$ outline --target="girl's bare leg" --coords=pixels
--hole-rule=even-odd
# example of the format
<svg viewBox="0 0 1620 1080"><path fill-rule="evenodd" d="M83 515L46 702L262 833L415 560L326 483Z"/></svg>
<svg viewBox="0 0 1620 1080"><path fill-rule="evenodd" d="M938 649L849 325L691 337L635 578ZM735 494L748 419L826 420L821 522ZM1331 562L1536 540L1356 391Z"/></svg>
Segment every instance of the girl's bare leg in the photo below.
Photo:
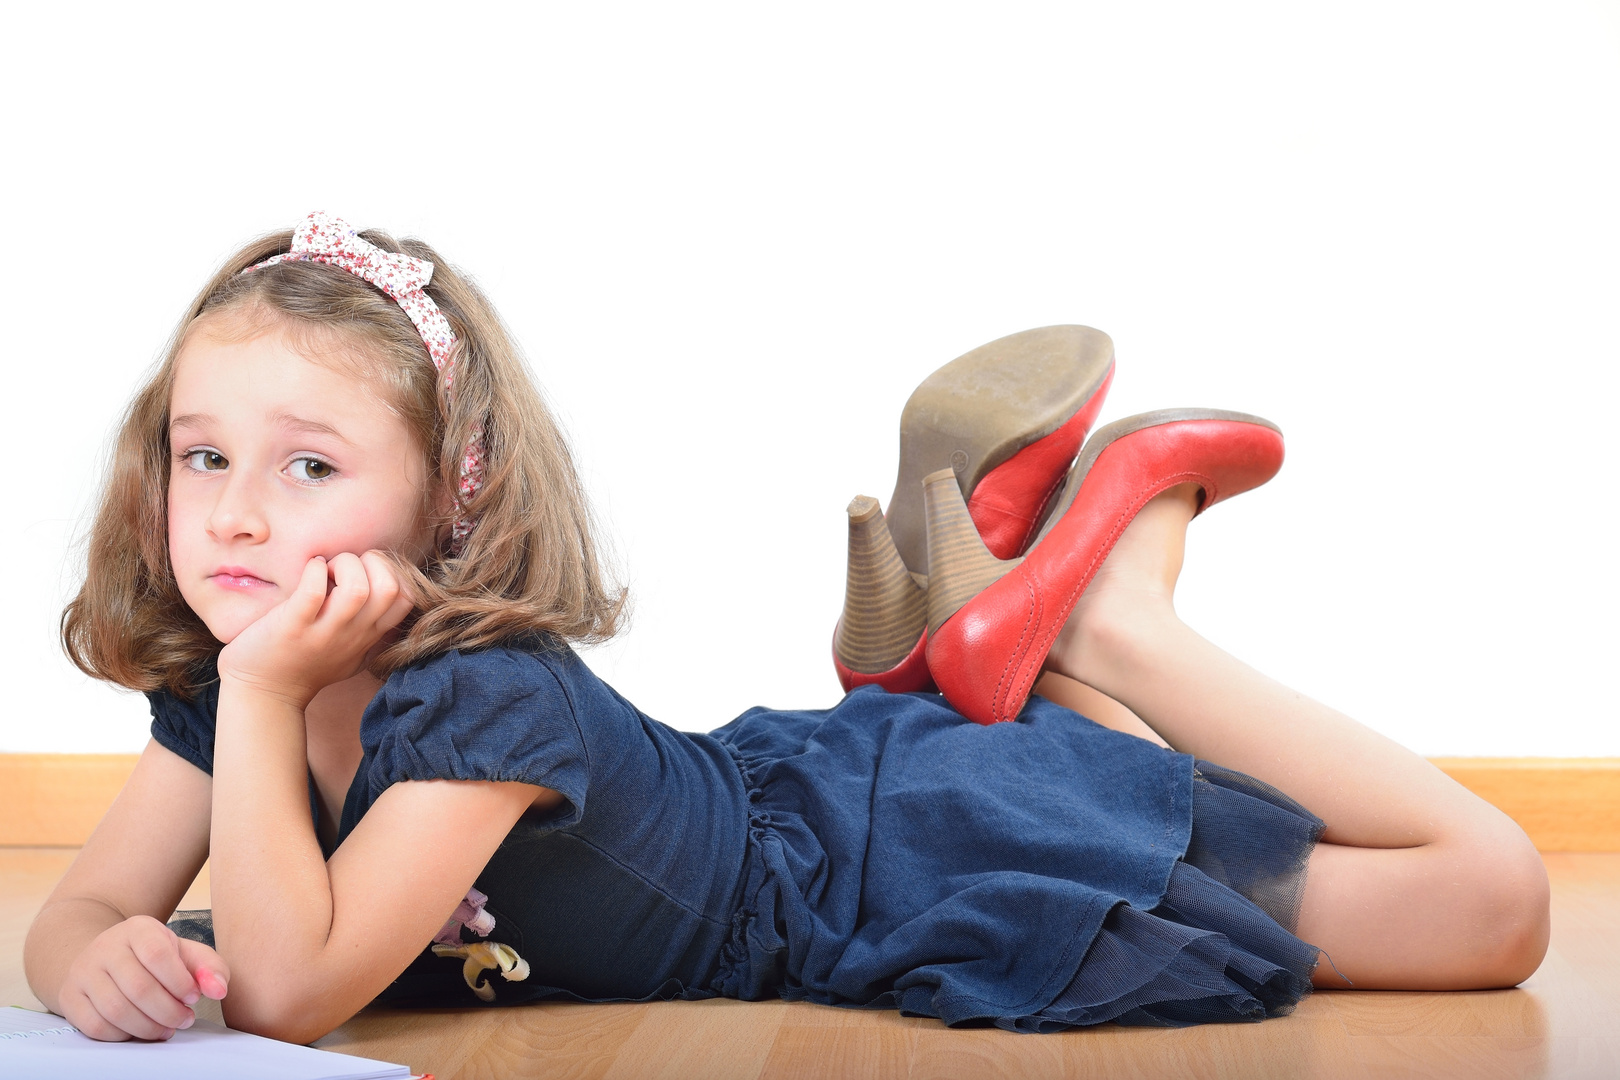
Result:
<svg viewBox="0 0 1620 1080"><path fill-rule="evenodd" d="M1188 523L1196 507L1197 487L1183 484L1150 501L1128 528L1086 592L1049 656L1048 667L1124 704L1176 749L1262 779L1297 800L1325 821L1328 829L1309 862L1297 934L1321 948L1358 988L1463 989L1514 985L1536 970L1545 952L1549 930L1547 877L1540 858L1519 826L1415 754L1347 717L1268 679L1196 634L1176 617L1172 601ZM1329 965L1320 965L1314 981L1320 986L1345 986Z"/></svg>
<svg viewBox="0 0 1620 1080"><path fill-rule="evenodd" d="M1041 676L1034 688L1034 692L1051 701L1083 715L1099 725L1167 747L1168 743L1126 707L1092 687L1048 669Z"/></svg>

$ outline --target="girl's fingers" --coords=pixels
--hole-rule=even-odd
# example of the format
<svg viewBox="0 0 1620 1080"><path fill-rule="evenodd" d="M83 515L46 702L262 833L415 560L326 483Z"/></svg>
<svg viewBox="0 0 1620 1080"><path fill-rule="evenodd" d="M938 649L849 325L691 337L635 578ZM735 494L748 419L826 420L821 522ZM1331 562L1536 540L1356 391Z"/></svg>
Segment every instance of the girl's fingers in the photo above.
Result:
<svg viewBox="0 0 1620 1080"><path fill-rule="evenodd" d="M144 932L130 942L134 957L167 993L183 1006L191 1006L201 995L199 986L182 958L181 946L182 940L171 930L153 920ZM164 1021L165 1017L150 1013L157 1020Z"/></svg>
<svg viewBox="0 0 1620 1080"><path fill-rule="evenodd" d="M225 997L230 976L228 965L217 951L202 943L185 939L178 939L180 959L196 982L203 995L218 1001Z"/></svg>
<svg viewBox="0 0 1620 1080"><path fill-rule="evenodd" d="M112 1025L136 1038L151 1040L168 1039L176 1029L157 1023L128 999L109 974L103 971L86 986L86 994L95 1010Z"/></svg>
<svg viewBox="0 0 1620 1080"><path fill-rule="evenodd" d="M125 1041L131 1038L130 1034L117 1027L100 1014L86 994L78 990L64 992L59 1002L62 1016L83 1034L94 1040L110 1042Z"/></svg>
<svg viewBox="0 0 1620 1080"><path fill-rule="evenodd" d="M392 629L400 623L414 608L414 600L410 595L402 591L380 621L380 624L385 631Z"/></svg>
<svg viewBox="0 0 1620 1080"><path fill-rule="evenodd" d="M213 971L205 969L199 973L198 978L199 984L206 996L216 1001L221 1000L226 996L228 988L228 979Z"/></svg>
<svg viewBox="0 0 1620 1080"><path fill-rule="evenodd" d="M352 621L365 606L370 594L370 586L365 568L358 556L348 552L335 555L329 562L334 587L326 600L326 606L323 617L333 622L344 623Z"/></svg>
<svg viewBox="0 0 1620 1080"><path fill-rule="evenodd" d="M395 626L411 610L412 603L397 575L392 562L380 552L372 550L359 557L369 580L370 595L366 604L357 617L362 626L372 626L380 635Z"/></svg>
<svg viewBox="0 0 1620 1080"><path fill-rule="evenodd" d="M150 1020L163 1028L176 1029L186 1026L195 1018L192 1010L158 981L139 959L132 955L127 954L114 960L106 969L122 995Z"/></svg>
<svg viewBox="0 0 1620 1080"><path fill-rule="evenodd" d="M311 623L316 619L326 598L327 564L324 558L316 555L306 563L294 593L286 602L287 608L302 623Z"/></svg>

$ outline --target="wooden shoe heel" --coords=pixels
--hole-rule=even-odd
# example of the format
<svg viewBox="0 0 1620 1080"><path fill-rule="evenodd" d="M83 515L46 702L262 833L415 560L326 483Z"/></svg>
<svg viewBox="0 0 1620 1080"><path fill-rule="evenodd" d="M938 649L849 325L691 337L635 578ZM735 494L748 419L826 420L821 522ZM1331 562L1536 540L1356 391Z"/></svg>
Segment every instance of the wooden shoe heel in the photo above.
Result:
<svg viewBox="0 0 1620 1080"><path fill-rule="evenodd" d="M876 498L860 495L849 504L848 559L844 611L834 636L834 655L839 664L854 674L876 675L889 672L916 650L926 623L927 604L925 591L907 570L895 546Z"/></svg>
<svg viewBox="0 0 1620 1080"><path fill-rule="evenodd" d="M989 551L975 525L955 479L954 470L944 469L931 474L923 481L926 532L930 565L934 571L927 594L928 626L930 634L993 582L1009 572L1020 560L1000 561Z"/></svg>

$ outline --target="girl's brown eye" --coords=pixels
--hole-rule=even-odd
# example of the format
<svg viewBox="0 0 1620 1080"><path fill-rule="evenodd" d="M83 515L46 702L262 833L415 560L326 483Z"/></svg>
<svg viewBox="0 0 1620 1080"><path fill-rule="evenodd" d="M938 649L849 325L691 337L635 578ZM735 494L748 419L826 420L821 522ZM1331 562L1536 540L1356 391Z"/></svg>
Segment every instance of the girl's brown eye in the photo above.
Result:
<svg viewBox="0 0 1620 1080"><path fill-rule="evenodd" d="M185 458L189 466L196 471L222 471L228 467L228 460L218 452L206 450L197 450L186 454Z"/></svg>
<svg viewBox="0 0 1620 1080"><path fill-rule="evenodd" d="M330 464L315 458L301 458L295 460L291 466L294 478L304 480L323 480L333 475L335 471Z"/></svg>

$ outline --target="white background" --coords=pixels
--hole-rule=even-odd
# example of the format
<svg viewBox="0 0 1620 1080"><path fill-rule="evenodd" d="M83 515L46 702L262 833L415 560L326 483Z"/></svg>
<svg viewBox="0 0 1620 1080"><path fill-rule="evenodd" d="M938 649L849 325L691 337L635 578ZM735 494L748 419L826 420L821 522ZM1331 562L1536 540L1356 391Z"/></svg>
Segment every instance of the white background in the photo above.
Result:
<svg viewBox="0 0 1620 1080"><path fill-rule="evenodd" d="M842 590L843 506L855 492L890 495L900 404L928 371L984 341L1034 325L1086 322L1114 336L1119 374L1103 419L1178 404L1236 408L1273 418L1287 434L1289 461L1275 482L1196 521L1179 606L1192 625L1258 667L1429 754L1620 755L1615 693L1615 363L1620 352L1620 5L1571 3L881 5L546 5L536 13L452 5L233 5L95 10L42 4L4 24L4 252L0 262L11 455L0 554L6 568L0 751L128 751L145 742L145 700L85 680L62 657L54 634L113 424L193 292L234 246L319 208L430 242L479 279L510 323L568 428L636 606L632 629L588 662L646 711L681 727L708 729L748 706L823 707L839 697L827 649Z"/></svg>

